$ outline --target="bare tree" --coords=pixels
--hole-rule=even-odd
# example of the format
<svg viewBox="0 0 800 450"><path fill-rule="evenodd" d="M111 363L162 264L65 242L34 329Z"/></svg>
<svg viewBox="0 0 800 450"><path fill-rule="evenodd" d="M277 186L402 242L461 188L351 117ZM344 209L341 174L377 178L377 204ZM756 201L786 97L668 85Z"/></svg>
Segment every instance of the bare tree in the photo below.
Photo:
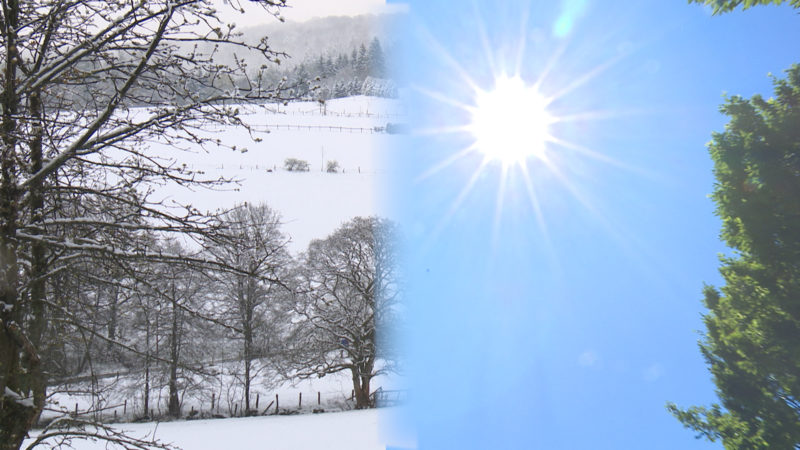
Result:
<svg viewBox="0 0 800 450"><path fill-rule="evenodd" d="M286 289L284 282L291 258L286 249L289 240L280 230L281 223L279 214L264 204L255 206L244 204L226 213L222 218L226 238L209 247L208 251L223 265L236 268L239 272L219 272L219 283L223 290L222 307L241 340L241 353L244 369L243 375L245 414L250 414L250 397L251 383L255 376L253 361L268 355L270 338L279 333L280 321L288 315L278 304Z"/></svg>
<svg viewBox="0 0 800 450"><path fill-rule="evenodd" d="M396 227L386 219L356 217L341 227L326 239L313 241L301 259L298 278L298 298L296 309L301 318L291 342L289 354L295 376L303 377L320 376L345 370L351 372L357 408L371 407L370 390L371 380L391 367L391 362L378 343L379 334L388 326L396 312L398 293L398 277L396 265Z"/></svg>
<svg viewBox="0 0 800 450"><path fill-rule="evenodd" d="M186 354L191 348L192 338L191 333L196 317L193 313L201 308L199 304L204 300L199 294L208 287L200 272L190 265L167 263L157 265L152 273L153 281L149 285L158 300L166 306L167 313L162 316L166 321L166 341L169 347L164 357L168 391L168 415L173 418L181 417L180 381L185 378L182 373L187 368L191 370L192 363L198 366L201 361L191 361ZM185 253L178 242L170 241L164 244L172 254L181 254Z"/></svg>
<svg viewBox="0 0 800 450"><path fill-rule="evenodd" d="M53 301L47 286L79 264L91 264L92 259L200 262L186 255L170 255L140 236L146 232L175 233L206 237L215 232L213 221L192 207L165 204L152 200L152 185L167 183L213 186L226 180L203 179L201 174L188 170L175 158L152 153L147 144L158 141L176 149L207 148L222 144L202 131L211 124L247 125L238 117L241 104L280 99L282 86L263 86L264 77L241 64L226 68L215 61L217 52L243 50L260 52L267 64L280 56L267 46L266 39L253 46L241 42L231 28L219 22L211 0L47 0L37 1L1 0L0 5L0 86L0 303L0 449L17 449L45 406L47 376L41 351L51 318L57 315L99 339L109 340L109 331L82 325L74 312ZM259 0L267 12L275 15L286 0ZM226 3L236 8L237 0Z"/></svg>

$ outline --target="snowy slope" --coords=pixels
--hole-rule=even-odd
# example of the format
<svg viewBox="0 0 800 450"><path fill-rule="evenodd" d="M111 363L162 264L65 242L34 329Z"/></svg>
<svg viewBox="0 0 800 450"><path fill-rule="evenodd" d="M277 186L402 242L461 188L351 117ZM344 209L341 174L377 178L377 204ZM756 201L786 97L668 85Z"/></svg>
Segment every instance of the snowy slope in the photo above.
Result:
<svg viewBox="0 0 800 450"><path fill-rule="evenodd" d="M226 191L190 190L166 187L157 192L158 199L164 198L191 204L201 210L227 209L240 202L264 202L281 213L285 224L284 230L292 239L290 250L296 253L304 250L312 239L324 238L340 225L353 217L377 214L380 200L380 188L385 170L381 165L380 152L394 136L373 132L374 127L384 127L387 123L401 121L398 101L362 96L329 101L325 110L315 103L293 103L272 112L256 110L247 117L257 131L251 136L242 128L228 127L208 132L225 144L248 149L246 153L221 148L199 153L178 152L165 147L154 149L162 154L172 155L191 169L202 170L210 177L224 176L241 180L240 186L232 185ZM305 173L287 172L282 169L285 158L297 158L308 162L311 170ZM338 161L341 173L326 173L324 169L328 161ZM258 137L262 142L253 142Z"/></svg>

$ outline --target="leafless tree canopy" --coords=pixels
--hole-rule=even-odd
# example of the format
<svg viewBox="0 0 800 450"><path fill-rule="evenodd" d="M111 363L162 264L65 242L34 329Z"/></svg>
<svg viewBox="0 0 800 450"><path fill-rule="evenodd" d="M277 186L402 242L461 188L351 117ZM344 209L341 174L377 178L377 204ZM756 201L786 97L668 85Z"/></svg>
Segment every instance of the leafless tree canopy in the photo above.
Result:
<svg viewBox="0 0 800 450"><path fill-rule="evenodd" d="M396 227L386 219L357 217L345 224L326 239L313 241L300 261L297 312L302 318L293 341L290 356L297 376L320 376L348 369L352 376L357 405L361 409L370 405L370 380L386 370L388 366L376 364L379 359L387 359L378 343L378 334L396 315L398 291L398 275L396 267Z"/></svg>
<svg viewBox="0 0 800 450"><path fill-rule="evenodd" d="M0 12L0 87L0 323L0 449L17 449L44 407L47 378L55 376L49 337L61 327L79 327L82 333L114 341L117 331L100 330L83 320L68 291L80 292L86 282L102 287L93 298L110 306L131 301L117 290L143 279L135 261L154 261L205 264L202 257L165 251L155 236L174 233L210 240L220 231L217 222L188 205L167 205L152 201L152 186L165 183L212 186L223 182L186 169L177 159L151 153L147 144L157 141L179 149L212 149L221 145L202 131L213 125L231 124L247 127L238 116L240 104L282 100L284 86L265 86L263 71L280 56L263 41L255 45L242 44L232 27L219 22L211 1L187 0L42 0L36 1L2 0ZM215 55L240 49L262 53L264 66L248 67L241 63L226 67L215 63ZM260 0L267 14L277 15L285 0ZM237 7L237 0L225 2L225 7ZM182 304L173 297L176 315Z"/></svg>
<svg viewBox="0 0 800 450"><path fill-rule="evenodd" d="M239 354L243 363L244 409L246 414L251 414L250 395L251 383L254 377L253 360L266 357L275 351L286 331L290 317L285 300L290 292L286 284L291 258L286 248L289 239L280 231L280 215L265 205L250 205L244 204L223 215L221 226L225 228L227 238L219 240L208 248L208 252L223 265L237 268L239 272L219 272L215 280L219 294L219 307L224 317L236 331L236 337L241 343Z"/></svg>

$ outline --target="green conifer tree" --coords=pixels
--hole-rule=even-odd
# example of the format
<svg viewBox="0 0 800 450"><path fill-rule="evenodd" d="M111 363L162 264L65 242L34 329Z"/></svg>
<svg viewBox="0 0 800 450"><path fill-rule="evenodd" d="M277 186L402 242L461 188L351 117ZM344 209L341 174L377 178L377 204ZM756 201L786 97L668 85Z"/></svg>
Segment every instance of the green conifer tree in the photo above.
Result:
<svg viewBox="0 0 800 450"><path fill-rule="evenodd" d="M685 426L698 432L698 436L721 441L727 449L800 449L800 65L794 65L787 72L787 79L774 79L775 97L766 100L757 95L749 99L735 96L728 99L720 110L731 119L724 132L714 134L709 149L715 165L716 185L713 198L717 206L716 214L724 221L721 237L734 251L732 255L723 257L720 271L726 284L718 289L707 285L704 291L704 302L709 311L704 318L707 332L700 346L716 385L720 404L682 409L671 403L667 407Z"/></svg>

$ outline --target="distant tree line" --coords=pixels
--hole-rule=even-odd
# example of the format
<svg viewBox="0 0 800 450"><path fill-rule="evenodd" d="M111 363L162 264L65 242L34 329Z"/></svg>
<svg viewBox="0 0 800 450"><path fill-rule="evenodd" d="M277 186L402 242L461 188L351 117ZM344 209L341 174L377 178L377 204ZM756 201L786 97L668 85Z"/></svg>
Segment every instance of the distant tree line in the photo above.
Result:
<svg viewBox="0 0 800 450"><path fill-rule="evenodd" d="M302 62L287 72L281 73L291 85L295 86L295 93L300 96L310 96L324 100L359 95L368 95L388 97L396 97L398 91L390 79L387 58L378 38L373 38L369 45L362 44L348 52L343 52L336 54L325 54Z"/></svg>
<svg viewBox="0 0 800 450"><path fill-rule="evenodd" d="M393 98L397 96L397 88L390 76L389 61L378 38L373 38L369 45L362 44L348 52L321 55L307 59L288 69L282 69L280 65L275 65L266 70L260 69L253 71L244 60L237 61L233 68L197 67L188 72L180 68L164 68L159 80L169 80L168 84L155 79L133 84L129 87L131 95L122 102L129 107L175 104L189 105L197 98L209 97L224 92L241 101L249 99L254 102L260 103L272 101L283 102L287 100L325 100L360 95L366 95ZM76 71L81 77L81 83L65 87L54 86L56 96L44 98L45 103L51 98L58 98L58 102L47 105L52 108L61 107L64 103L79 104L94 104L97 92L103 92L110 96L120 86L114 70L100 69L107 62L76 62ZM120 64L131 57L121 50L111 50L107 58L115 64ZM270 97L254 94L279 85L283 95ZM290 55L275 52L275 60L279 61ZM212 50L210 55L203 55L213 59L217 50Z"/></svg>
<svg viewBox="0 0 800 450"><path fill-rule="evenodd" d="M187 92L203 93L213 90L248 91L255 86L281 86L285 93L284 97L309 100L326 100L361 95L376 96L390 98L397 98L397 86L391 78L391 55L387 56L379 39L374 37L368 45L363 43L348 52L330 53L308 58L290 68L284 69L279 65L247 76L243 75L251 70L244 61L240 61L240 73L222 74L211 71L205 72L199 71L188 81ZM167 95L151 86L143 86L137 97L140 102L137 106L187 101L172 94ZM284 101L284 98L274 97L274 101ZM114 86L108 83L108 90L113 91ZM265 99L253 99L261 103ZM78 95L89 96L78 91ZM98 80L101 84L106 81ZM292 55L279 55L283 57Z"/></svg>

